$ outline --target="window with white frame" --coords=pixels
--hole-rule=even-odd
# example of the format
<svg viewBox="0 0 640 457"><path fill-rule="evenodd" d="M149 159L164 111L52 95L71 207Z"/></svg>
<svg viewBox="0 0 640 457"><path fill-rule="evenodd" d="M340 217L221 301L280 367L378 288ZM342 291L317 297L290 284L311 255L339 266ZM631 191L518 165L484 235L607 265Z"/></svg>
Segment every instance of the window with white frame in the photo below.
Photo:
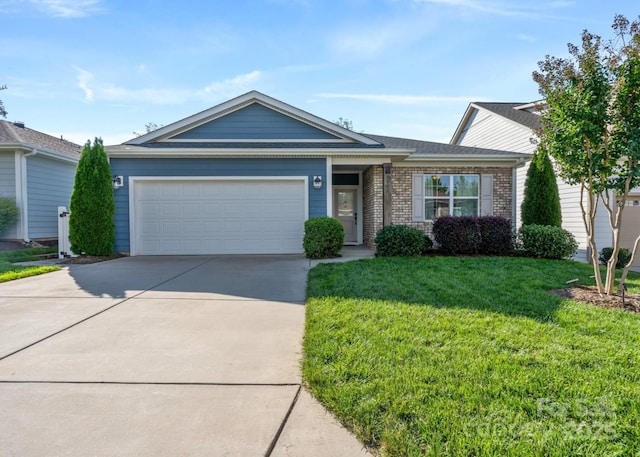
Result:
<svg viewBox="0 0 640 457"><path fill-rule="evenodd" d="M479 175L451 175L432 174L428 175L424 175L424 190L425 220L432 220L442 216L478 216L479 212Z"/></svg>

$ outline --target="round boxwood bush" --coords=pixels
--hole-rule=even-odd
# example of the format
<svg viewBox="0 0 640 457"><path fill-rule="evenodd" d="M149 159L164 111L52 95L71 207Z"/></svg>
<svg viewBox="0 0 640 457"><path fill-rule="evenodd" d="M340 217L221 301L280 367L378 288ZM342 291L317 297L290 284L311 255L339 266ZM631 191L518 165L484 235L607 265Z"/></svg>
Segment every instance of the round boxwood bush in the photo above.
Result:
<svg viewBox="0 0 640 457"><path fill-rule="evenodd" d="M376 256L417 256L423 254L427 248L426 236L421 230L404 225L391 225L384 227L378 231L374 240L376 247Z"/></svg>
<svg viewBox="0 0 640 457"><path fill-rule="evenodd" d="M618 252L618 258L616 264L616 269L623 269L631 259L631 252L626 248L620 248ZM611 257L613 251L613 247L605 247L600 251L599 256L599 260L602 265L606 265Z"/></svg>
<svg viewBox="0 0 640 457"><path fill-rule="evenodd" d="M0 196L0 236L2 236L8 231L10 227L18 221L18 210L15 203L11 198Z"/></svg>
<svg viewBox="0 0 640 457"><path fill-rule="evenodd" d="M518 232L517 239L518 249L520 253L526 256L531 257L553 259L564 259L573 257L577 251L578 245L573 234L559 227L554 226L536 225L527 225L521 227Z"/></svg>
<svg viewBox="0 0 640 457"><path fill-rule="evenodd" d="M345 235L342 223L336 219L329 217L317 217L309 219L305 222L305 231L303 241L303 247L306 257L313 259L339 257L344 241Z"/></svg>

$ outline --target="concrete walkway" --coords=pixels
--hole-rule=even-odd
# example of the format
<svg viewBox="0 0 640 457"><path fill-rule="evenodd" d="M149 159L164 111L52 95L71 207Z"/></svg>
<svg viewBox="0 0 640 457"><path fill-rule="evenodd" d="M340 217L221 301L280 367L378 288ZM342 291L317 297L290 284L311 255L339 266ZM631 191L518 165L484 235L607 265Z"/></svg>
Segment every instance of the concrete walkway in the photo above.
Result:
<svg viewBox="0 0 640 457"><path fill-rule="evenodd" d="M301 256L287 256L188 256L123 258L98 264L65 266L61 271L0 284L0 447L3 456L223 456L368 456L362 445L301 387L300 362L306 278L311 263ZM352 255L359 258L373 255L365 250Z"/></svg>

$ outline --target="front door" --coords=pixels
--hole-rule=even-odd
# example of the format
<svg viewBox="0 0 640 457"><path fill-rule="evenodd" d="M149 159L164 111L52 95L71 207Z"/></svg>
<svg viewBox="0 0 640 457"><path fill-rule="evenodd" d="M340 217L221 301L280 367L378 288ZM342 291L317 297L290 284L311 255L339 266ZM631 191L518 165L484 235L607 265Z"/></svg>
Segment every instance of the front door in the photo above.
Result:
<svg viewBox="0 0 640 457"><path fill-rule="evenodd" d="M357 223L358 219L357 208L357 189L351 189L346 190L340 189L336 189L334 192L334 209L336 215L335 217L342 222L345 233L345 243L352 244L357 243L358 236Z"/></svg>

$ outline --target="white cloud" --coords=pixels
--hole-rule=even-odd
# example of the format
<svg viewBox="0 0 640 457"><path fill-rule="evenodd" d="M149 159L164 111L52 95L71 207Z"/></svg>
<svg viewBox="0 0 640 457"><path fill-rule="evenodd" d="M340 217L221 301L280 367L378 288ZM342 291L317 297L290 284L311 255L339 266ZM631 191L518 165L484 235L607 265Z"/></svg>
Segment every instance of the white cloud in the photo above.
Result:
<svg viewBox="0 0 640 457"><path fill-rule="evenodd" d="M84 93L84 98L86 102L90 102L94 101L94 94L93 90L89 86L93 79L93 74L83 69L76 67L77 75L77 80L78 86Z"/></svg>
<svg viewBox="0 0 640 457"><path fill-rule="evenodd" d="M239 75L233 78L211 83L199 92L208 97L218 99L239 95L240 92L247 92L255 87L255 86L262 77L262 72L255 70L249 73Z"/></svg>
<svg viewBox="0 0 640 457"><path fill-rule="evenodd" d="M398 105L425 105L441 103L463 102L467 103L471 101L482 101L483 97L464 97L458 96L454 97L436 96L412 95L397 95L375 94L339 93L321 93L316 95L317 97L335 99L352 99L377 102Z"/></svg>
<svg viewBox="0 0 640 457"><path fill-rule="evenodd" d="M103 11L101 6L102 0L28 0L28 2L44 13L49 14L55 17L72 18L85 17Z"/></svg>
<svg viewBox="0 0 640 457"><path fill-rule="evenodd" d="M221 81L211 83L203 88L194 90L177 88L147 88L133 89L119 86L109 83L99 83L91 72L75 66L77 74L77 85L83 91L85 102L103 101L119 103L146 103L163 105L170 104L179 104L192 99L218 100L231 97L250 90L258 83L262 75L260 71L254 71Z"/></svg>

